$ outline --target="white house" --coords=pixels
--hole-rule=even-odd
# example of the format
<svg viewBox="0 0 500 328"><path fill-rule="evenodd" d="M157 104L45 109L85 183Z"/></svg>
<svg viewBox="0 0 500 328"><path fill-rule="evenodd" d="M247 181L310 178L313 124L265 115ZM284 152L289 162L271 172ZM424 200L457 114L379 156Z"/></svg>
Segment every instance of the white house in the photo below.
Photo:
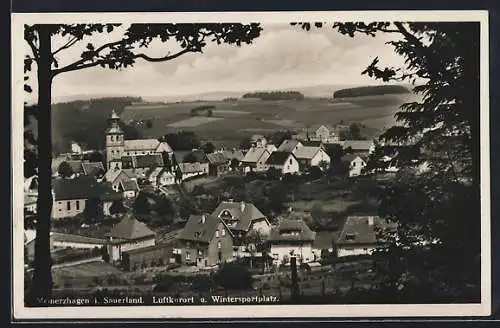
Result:
<svg viewBox="0 0 500 328"><path fill-rule="evenodd" d="M321 124L319 125L315 125L308 129L307 130L307 136L309 140L320 141L326 144L336 143L339 141L339 137L336 131L335 127L327 124Z"/></svg>
<svg viewBox="0 0 500 328"><path fill-rule="evenodd" d="M289 263L290 256L296 256L299 263L306 263L315 261L315 256L313 250L313 244L315 240L315 234L302 219L290 219L284 219L272 233L269 239L271 254L273 258L273 262L277 265Z"/></svg>
<svg viewBox="0 0 500 328"><path fill-rule="evenodd" d="M122 253L130 250L152 246L154 246L156 238L155 233L151 230L143 223L134 218L130 215L127 215L123 220L116 224L108 235L108 244L107 249L111 261L120 261L122 258Z"/></svg>
<svg viewBox="0 0 500 328"><path fill-rule="evenodd" d="M280 171L282 175L289 174L298 174L300 170L299 163L296 157L292 153L286 152L276 151L271 154L267 160L266 163L267 168L274 168Z"/></svg>
<svg viewBox="0 0 500 328"><path fill-rule="evenodd" d="M149 173L148 178L152 186L156 187L175 184L175 177L173 173L168 171L164 168L159 167L154 169Z"/></svg>
<svg viewBox="0 0 500 328"><path fill-rule="evenodd" d="M194 177L203 175L207 175L209 172L209 163L190 163L184 162L186 163L180 163L178 164L179 168L182 173L182 178L183 180Z"/></svg>
<svg viewBox="0 0 500 328"><path fill-rule="evenodd" d="M320 163L325 162L329 164L331 160L330 156L324 151L322 147L303 146L297 150L294 154L297 159L299 163L301 168L310 168L314 166L320 167Z"/></svg>
<svg viewBox="0 0 500 328"><path fill-rule="evenodd" d="M139 188L136 179L132 177L133 173L127 173L131 169L124 169L112 168L107 171L104 177L104 180L110 183L114 191L123 193L123 197L128 198L132 198L136 196L139 190Z"/></svg>
<svg viewBox="0 0 500 328"><path fill-rule="evenodd" d="M78 235L51 232L51 245L55 248L65 248L88 249L92 249L104 247L106 245L107 241L104 239L95 238Z"/></svg>
<svg viewBox="0 0 500 328"><path fill-rule="evenodd" d="M383 240L378 232L384 229L390 229L394 227L386 221L377 216L349 216L346 220L342 229L336 242L337 253L337 257L352 256L367 255L372 254L375 249L383 244Z"/></svg>
<svg viewBox="0 0 500 328"><path fill-rule="evenodd" d="M361 156L353 154L349 154L342 157L342 161L346 163L349 167L349 171L348 176L350 177L354 177L359 176L363 174L363 169L366 165L367 163L366 162Z"/></svg>
<svg viewBox="0 0 500 328"><path fill-rule="evenodd" d="M271 154L266 148L262 147L251 147L241 161L241 166L246 174L251 171L257 172L261 172L267 170L266 163L267 160Z"/></svg>

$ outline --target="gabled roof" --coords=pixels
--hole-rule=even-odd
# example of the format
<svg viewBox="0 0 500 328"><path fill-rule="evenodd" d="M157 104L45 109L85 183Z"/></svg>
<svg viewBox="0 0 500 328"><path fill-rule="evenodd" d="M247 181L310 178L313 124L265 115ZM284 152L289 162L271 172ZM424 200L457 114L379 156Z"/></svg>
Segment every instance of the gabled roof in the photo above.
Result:
<svg viewBox="0 0 500 328"><path fill-rule="evenodd" d="M124 191L138 191L139 189L139 187L136 180L130 179L122 179L120 182L121 185Z"/></svg>
<svg viewBox="0 0 500 328"><path fill-rule="evenodd" d="M291 139L286 139L288 140L284 140L280 146L278 147L278 151L281 152L292 152L296 149L294 148L301 143L299 140Z"/></svg>
<svg viewBox="0 0 500 328"><path fill-rule="evenodd" d="M88 198L99 198L102 193L105 192L110 188L109 184L103 183L99 183L92 177L83 175L74 179L57 179L53 181L53 188L56 201L63 200L90 199Z"/></svg>
<svg viewBox="0 0 500 328"><path fill-rule="evenodd" d="M124 143L124 147L125 151L131 151L152 150L156 150L160 143L161 142L156 139L135 139L131 140L125 140Z"/></svg>
<svg viewBox="0 0 500 328"><path fill-rule="evenodd" d="M376 244L381 241L377 234L377 229L382 229L391 228L395 226L389 223L385 220L377 216L349 216L346 220L337 240L337 245L352 245L359 244L363 245L370 244ZM370 219L373 220L373 225L370 224Z"/></svg>
<svg viewBox="0 0 500 328"><path fill-rule="evenodd" d="M247 163L257 163L262 156L266 153L270 153L265 149L267 148L260 148L252 147L254 148L250 148L243 158L242 161L242 162Z"/></svg>
<svg viewBox="0 0 500 328"><path fill-rule="evenodd" d="M274 243L292 241L313 242L315 239L315 234L307 225L302 219L290 219L290 218L282 221L278 226L271 234L269 240Z"/></svg>
<svg viewBox="0 0 500 328"><path fill-rule="evenodd" d="M105 171L102 162L85 162L81 164L83 168L83 172L85 175L89 175L93 176L97 175L100 171L104 172Z"/></svg>
<svg viewBox="0 0 500 328"><path fill-rule="evenodd" d="M310 127L309 130L310 131L316 132L319 128L323 126L328 129L331 133L334 132L335 132L335 127L333 125L327 124L315 124Z"/></svg>
<svg viewBox="0 0 500 328"><path fill-rule="evenodd" d="M374 146L373 141L369 140L345 140L343 141L339 141L339 144L345 149L350 148L355 151L365 151L367 152Z"/></svg>
<svg viewBox="0 0 500 328"><path fill-rule="evenodd" d="M133 164L134 164L134 168L143 168L160 167L164 165L163 161L163 157L159 154L151 154L147 155L136 155L132 156Z"/></svg>
<svg viewBox="0 0 500 328"><path fill-rule="evenodd" d="M219 217L226 220L226 222L231 221L236 221L236 225L231 225L230 228L234 230L239 230L248 231L252 222L256 220L263 219L267 220L264 215L254 204L250 203L240 202L224 201L219 204L212 214L214 216ZM221 215L227 211L230 215L228 217Z"/></svg>
<svg viewBox="0 0 500 328"><path fill-rule="evenodd" d="M351 162L357 158L359 158L365 162L366 162L365 159L361 156L354 154L346 154L348 155L344 155L341 159L343 162L347 162L349 163Z"/></svg>
<svg viewBox="0 0 500 328"><path fill-rule="evenodd" d="M173 150L172 148L167 142L163 141L161 142L160 142L156 150L156 152L161 153L165 152L169 153L173 152Z"/></svg>
<svg viewBox="0 0 500 328"><path fill-rule="evenodd" d="M291 152L290 152L276 151L278 152L273 152L269 157L266 162L266 164L273 165L284 165L287 160L290 156L295 157Z"/></svg>
<svg viewBox="0 0 500 328"><path fill-rule="evenodd" d="M306 159L310 160L314 158L314 157L321 149L321 147L317 147L303 146L304 147L300 147L294 154L297 159Z"/></svg>
<svg viewBox="0 0 500 328"><path fill-rule="evenodd" d="M178 238L178 239L183 240L205 243L210 243L210 242L214 236L219 224L222 223L227 229L229 234L231 232L227 227L222 220L212 215L191 215L185 225ZM203 217L205 218L203 223Z"/></svg>
<svg viewBox="0 0 500 328"><path fill-rule="evenodd" d="M119 223L114 226L108 235L110 237L121 239L130 240L139 239L147 237L154 237L155 233L147 227L147 225L139 221L131 215L127 215L126 217L122 219Z"/></svg>
<svg viewBox="0 0 500 328"><path fill-rule="evenodd" d="M227 164L228 160L222 152L215 152L206 155L209 163L213 165L216 165Z"/></svg>
<svg viewBox="0 0 500 328"><path fill-rule="evenodd" d="M243 159L244 155L242 151L240 150L226 150L224 151L223 152L225 157L230 160L235 159L239 161L240 161Z"/></svg>
<svg viewBox="0 0 500 328"><path fill-rule="evenodd" d="M322 146L322 142L320 141L319 141L306 140L302 141L303 146L308 147L320 147Z"/></svg>
<svg viewBox="0 0 500 328"><path fill-rule="evenodd" d="M207 161L207 156L203 150L201 149L194 149L196 150L186 151L174 151L174 154L176 159L178 163L180 163L184 162L184 160L188 155L193 156L196 160L196 162L198 162L202 163Z"/></svg>
<svg viewBox="0 0 500 328"><path fill-rule="evenodd" d="M183 174L191 173L195 173L206 172L208 169L208 163L180 163L178 164L179 168Z"/></svg>

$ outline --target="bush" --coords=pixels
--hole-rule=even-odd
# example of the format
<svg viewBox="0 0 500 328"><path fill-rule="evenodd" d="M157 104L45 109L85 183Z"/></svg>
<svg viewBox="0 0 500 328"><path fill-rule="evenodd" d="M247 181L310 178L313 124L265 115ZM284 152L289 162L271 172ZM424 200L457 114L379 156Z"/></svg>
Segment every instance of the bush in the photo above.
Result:
<svg viewBox="0 0 500 328"><path fill-rule="evenodd" d="M251 289L253 281L251 273L245 268L241 266L230 263L226 263L216 272L214 276L214 280L217 284L226 289L238 290L242 290Z"/></svg>

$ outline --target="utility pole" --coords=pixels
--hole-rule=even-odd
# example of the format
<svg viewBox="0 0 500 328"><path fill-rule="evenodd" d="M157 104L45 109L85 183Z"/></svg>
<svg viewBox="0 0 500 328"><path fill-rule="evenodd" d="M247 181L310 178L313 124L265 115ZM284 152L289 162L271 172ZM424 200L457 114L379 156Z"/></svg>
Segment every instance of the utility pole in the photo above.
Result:
<svg viewBox="0 0 500 328"><path fill-rule="evenodd" d="M299 296L300 294L298 282L297 261L296 257L292 252L290 257L291 275L291 299L293 303L298 302Z"/></svg>

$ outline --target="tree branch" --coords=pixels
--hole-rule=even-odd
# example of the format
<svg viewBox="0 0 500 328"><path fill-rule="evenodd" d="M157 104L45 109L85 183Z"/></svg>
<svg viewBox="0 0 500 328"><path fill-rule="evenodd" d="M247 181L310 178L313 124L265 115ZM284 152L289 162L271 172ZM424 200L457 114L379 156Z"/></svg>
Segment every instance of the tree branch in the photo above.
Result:
<svg viewBox="0 0 500 328"><path fill-rule="evenodd" d="M33 41L34 40L27 39L26 40L32 51L34 57L37 62L39 58L38 51Z"/></svg>
<svg viewBox="0 0 500 328"><path fill-rule="evenodd" d="M166 56L162 57L150 57L142 53L134 55L134 58L141 58L147 61L152 62L161 62L171 60L176 58L184 54L189 52L193 52L194 50L190 48L186 48L172 55L168 54Z"/></svg>
<svg viewBox="0 0 500 328"><path fill-rule="evenodd" d="M54 52L53 51L52 56L54 56L61 51L69 48L75 44L75 43L79 41L80 40L76 37L74 37L71 39L65 44Z"/></svg>

